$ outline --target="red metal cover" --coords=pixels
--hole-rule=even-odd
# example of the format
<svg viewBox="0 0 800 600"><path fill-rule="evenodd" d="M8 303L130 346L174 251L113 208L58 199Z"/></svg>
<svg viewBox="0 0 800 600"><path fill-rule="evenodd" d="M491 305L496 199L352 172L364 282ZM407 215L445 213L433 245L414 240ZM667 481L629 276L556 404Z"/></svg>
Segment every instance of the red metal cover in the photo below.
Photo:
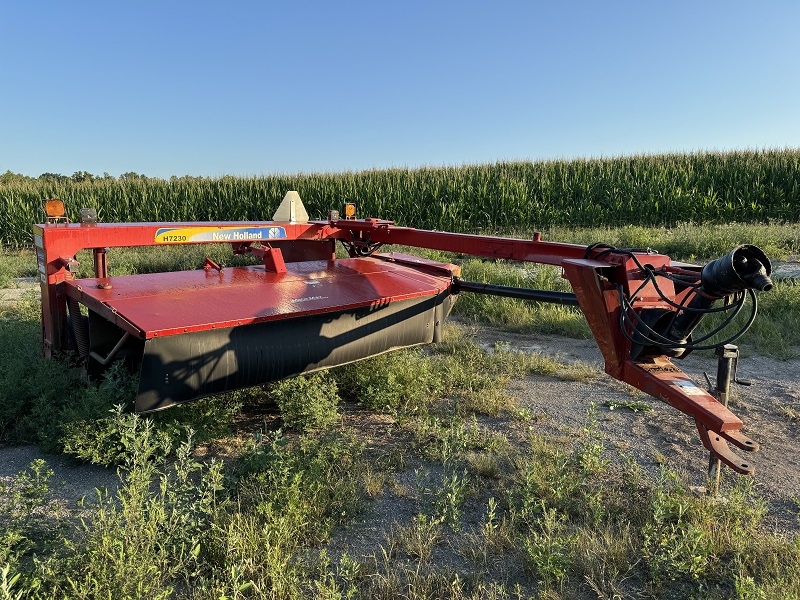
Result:
<svg viewBox="0 0 800 600"><path fill-rule="evenodd" d="M408 266L372 258L287 263L287 273L269 273L261 266L226 268L221 272L202 270L110 277L102 280L88 278L65 282L66 293L123 328L142 338L149 338L341 310L437 294L449 288L451 276L421 271ZM100 281L111 283L111 289L98 288Z"/></svg>

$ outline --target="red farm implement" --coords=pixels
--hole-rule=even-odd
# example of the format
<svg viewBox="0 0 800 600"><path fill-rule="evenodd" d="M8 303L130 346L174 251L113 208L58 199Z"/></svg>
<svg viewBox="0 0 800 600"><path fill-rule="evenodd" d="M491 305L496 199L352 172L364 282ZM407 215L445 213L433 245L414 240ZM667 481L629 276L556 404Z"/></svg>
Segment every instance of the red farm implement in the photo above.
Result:
<svg viewBox="0 0 800 600"><path fill-rule="evenodd" d="M41 281L43 353L48 357L68 350L76 352L90 374L99 375L114 361L123 361L140 375L135 407L138 412L154 411L202 397L352 362L398 348L439 341L443 323L460 293L480 293L577 306L584 314L604 358L606 373L668 403L695 419L701 441L713 455L739 473L752 473L753 465L730 450L728 443L748 452L759 446L741 433L743 423L723 405L733 355L729 345L756 317L756 291L771 289L769 259L755 246L744 245L703 267L676 262L650 250L614 248L603 244L583 246L542 241L537 233L531 240L427 231L395 226L391 221L354 218L354 206L346 205L343 217L333 210L326 221L309 221L298 195L290 191L271 221L200 223L97 223L92 210L81 210L81 223L68 223L57 204L48 203L48 222L33 227ZM506 287L461 280L459 267L401 254L377 252L382 246L391 244L558 266L575 293ZM109 248L230 242L235 253L256 255L259 265L223 269L208 258L201 270L109 277L107 254ZM702 390L673 363L696 349L718 348L720 359L717 392ZM748 304L752 314L743 328L715 347L709 342ZM78 251L92 250L95 277L76 279ZM726 317L714 331L693 338L698 321L713 311ZM347 249L349 258L336 258L336 241Z"/></svg>

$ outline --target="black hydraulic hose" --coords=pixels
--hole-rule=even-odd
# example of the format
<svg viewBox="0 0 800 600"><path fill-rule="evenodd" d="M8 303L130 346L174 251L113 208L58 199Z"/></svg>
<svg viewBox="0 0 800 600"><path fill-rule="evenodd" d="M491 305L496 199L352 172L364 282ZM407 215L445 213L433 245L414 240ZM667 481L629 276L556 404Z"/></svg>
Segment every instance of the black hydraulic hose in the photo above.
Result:
<svg viewBox="0 0 800 600"><path fill-rule="evenodd" d="M453 288L455 292L468 292L506 297L571 306L580 306L575 293L560 292L527 288L522 288L475 282L464 281L457 277L453 278Z"/></svg>

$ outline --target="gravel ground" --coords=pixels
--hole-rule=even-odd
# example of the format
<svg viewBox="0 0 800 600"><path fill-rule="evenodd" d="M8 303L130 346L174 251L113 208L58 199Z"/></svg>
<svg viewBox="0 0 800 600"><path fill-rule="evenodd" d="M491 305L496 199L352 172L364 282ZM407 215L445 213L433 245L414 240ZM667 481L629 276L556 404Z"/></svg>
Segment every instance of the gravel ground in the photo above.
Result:
<svg viewBox="0 0 800 600"><path fill-rule="evenodd" d="M613 461L622 461L632 456L652 477L657 477L663 465L686 474L689 483L698 487L704 486L709 455L699 439L693 419L664 403L604 375L591 382L574 382L535 376L511 383L510 389L533 414L546 415L542 433L567 435L585 426L590 405L596 404L599 424L607 449L607 457ZM738 377L752 382L751 386L733 385L729 408L744 422L743 432L761 445L760 452L745 455L756 465L754 477L755 489L769 502L771 515L778 529L800 531L796 498L800 498L800 423L787 417L787 409L800 415L800 360L784 361L761 356L739 359ZM481 328L476 335L487 344L502 341L521 351L534 351L557 357L564 362L581 362L593 364L602 372L602 357L593 340L578 340L553 336L538 336L533 344L528 336ZM716 358L696 354L675 363L689 375L699 387L707 388L704 371L713 378L716 373ZM633 400L645 401L653 410L636 412L622 408L610 410L605 404ZM738 476L725 467L723 475L732 478Z"/></svg>

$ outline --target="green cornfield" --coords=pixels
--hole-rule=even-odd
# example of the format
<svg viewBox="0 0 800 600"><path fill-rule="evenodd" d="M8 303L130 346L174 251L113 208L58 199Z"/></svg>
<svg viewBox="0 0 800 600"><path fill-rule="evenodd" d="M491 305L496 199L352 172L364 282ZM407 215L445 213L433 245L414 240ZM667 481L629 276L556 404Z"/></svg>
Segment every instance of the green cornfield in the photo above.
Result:
<svg viewBox="0 0 800 600"><path fill-rule="evenodd" d="M26 178L9 172L0 176L0 245L23 246L31 242L30 224L41 221L41 201L52 196L63 199L73 219L81 207L96 207L100 220L107 222L157 221L268 220L287 190L298 190L312 218L323 218L329 209L341 207L344 201L356 201L360 215L390 219L401 225L452 231L545 229L554 226L594 226L632 224L650 226L673 226L678 223L773 222L800 222L800 149L638 156L602 159L502 163L434 168L376 170L333 174L276 175L248 178L228 176L216 178L183 177L170 179L105 177L74 181L68 178Z"/></svg>

